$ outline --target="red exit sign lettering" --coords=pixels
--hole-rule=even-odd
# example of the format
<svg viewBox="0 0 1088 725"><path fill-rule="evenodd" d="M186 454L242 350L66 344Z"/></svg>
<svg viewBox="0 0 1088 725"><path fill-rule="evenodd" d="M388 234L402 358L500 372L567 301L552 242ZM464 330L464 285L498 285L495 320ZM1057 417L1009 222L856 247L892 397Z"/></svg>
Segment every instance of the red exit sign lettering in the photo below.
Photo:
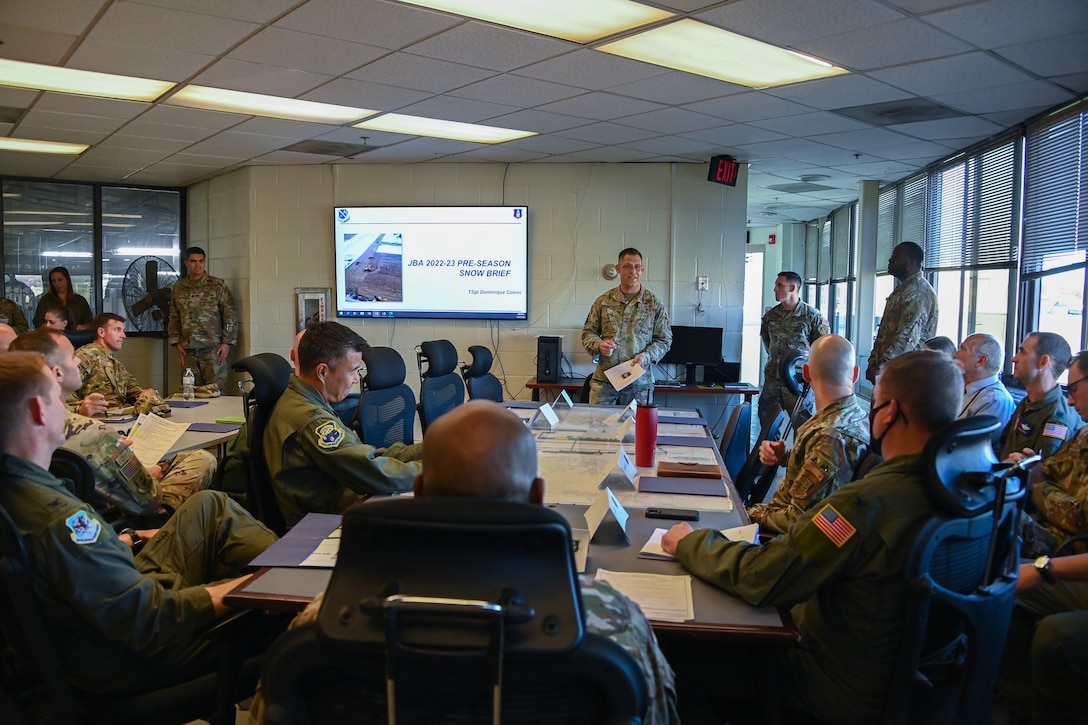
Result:
<svg viewBox="0 0 1088 725"><path fill-rule="evenodd" d="M735 187L738 179L740 163L728 156L716 156L711 159L708 177L708 181Z"/></svg>

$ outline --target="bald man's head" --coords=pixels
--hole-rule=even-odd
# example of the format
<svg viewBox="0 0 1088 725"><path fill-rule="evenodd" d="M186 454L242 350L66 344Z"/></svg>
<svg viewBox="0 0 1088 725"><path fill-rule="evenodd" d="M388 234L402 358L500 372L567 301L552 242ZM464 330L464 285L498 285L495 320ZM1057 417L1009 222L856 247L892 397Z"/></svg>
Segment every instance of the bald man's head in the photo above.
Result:
<svg viewBox="0 0 1088 725"><path fill-rule="evenodd" d="M4 323L0 323L0 353L6 353L11 343L17 336L16 330L9 325Z"/></svg>
<svg viewBox="0 0 1088 725"><path fill-rule="evenodd" d="M815 383L820 382L833 385L852 385L856 379L855 350L849 340L839 335L830 334L819 337L811 346L807 366L810 379Z"/></svg>
<svg viewBox="0 0 1088 725"><path fill-rule="evenodd" d="M495 402L475 399L459 406L434 421L428 428L423 441L423 470L415 479L415 495L480 497L541 503L543 499L543 481L537 475L537 461L535 439L519 417Z"/></svg>

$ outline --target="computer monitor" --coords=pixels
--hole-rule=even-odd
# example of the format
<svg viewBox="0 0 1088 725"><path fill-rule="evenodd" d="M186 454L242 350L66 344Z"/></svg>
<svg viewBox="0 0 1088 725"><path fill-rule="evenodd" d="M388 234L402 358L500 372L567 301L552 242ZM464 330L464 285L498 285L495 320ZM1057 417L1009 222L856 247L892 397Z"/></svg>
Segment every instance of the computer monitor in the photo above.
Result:
<svg viewBox="0 0 1088 725"><path fill-rule="evenodd" d="M671 348L660 361L663 364L678 364L686 367L685 384L697 384L696 366L718 365L722 360L723 333L720 327L672 326L673 339Z"/></svg>

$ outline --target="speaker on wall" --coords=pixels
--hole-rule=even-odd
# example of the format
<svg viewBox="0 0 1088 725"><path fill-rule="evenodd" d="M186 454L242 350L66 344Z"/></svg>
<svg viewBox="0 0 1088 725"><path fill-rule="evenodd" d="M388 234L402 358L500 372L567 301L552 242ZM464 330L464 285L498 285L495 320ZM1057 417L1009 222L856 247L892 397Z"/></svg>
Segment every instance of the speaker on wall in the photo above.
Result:
<svg viewBox="0 0 1088 725"><path fill-rule="evenodd" d="M560 366L562 354L561 346L562 336L537 336L537 381L543 383L558 383L560 378Z"/></svg>

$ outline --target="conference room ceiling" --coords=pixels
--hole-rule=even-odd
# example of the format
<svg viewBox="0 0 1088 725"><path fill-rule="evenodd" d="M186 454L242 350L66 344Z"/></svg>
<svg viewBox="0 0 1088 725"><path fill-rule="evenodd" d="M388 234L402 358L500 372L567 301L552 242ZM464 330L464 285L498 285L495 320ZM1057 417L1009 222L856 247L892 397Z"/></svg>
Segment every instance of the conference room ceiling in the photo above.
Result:
<svg viewBox="0 0 1088 725"><path fill-rule="evenodd" d="M0 136L91 144L79 157L0 151L0 175L182 187L247 165L283 164L464 162L517 163L705 163L712 155L727 154L749 164L748 217L753 226L812 219L857 198L859 180L890 182L1088 92L1088 0L670 0L644 3L761 41L813 55L850 71L845 75L758 90L603 53L585 45L383 0L3 0L0 4L0 58L260 93L537 132L530 138L488 145L178 107L0 87Z"/></svg>

